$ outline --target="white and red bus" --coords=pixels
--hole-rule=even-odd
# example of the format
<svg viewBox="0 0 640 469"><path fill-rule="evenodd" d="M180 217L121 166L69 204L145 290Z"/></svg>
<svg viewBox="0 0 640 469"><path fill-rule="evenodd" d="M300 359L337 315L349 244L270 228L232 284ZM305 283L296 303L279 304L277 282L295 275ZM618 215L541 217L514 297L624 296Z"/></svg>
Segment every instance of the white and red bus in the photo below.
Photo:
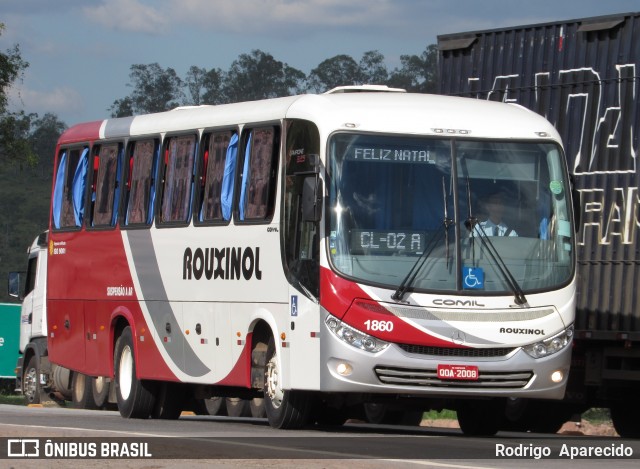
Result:
<svg viewBox="0 0 640 469"><path fill-rule="evenodd" d="M569 368L575 297L575 256L570 186L560 138L550 123L520 106L467 99L393 92L368 87L226 105L182 108L162 113L98 121L73 126L61 136L56 152L48 262L48 344L50 361L79 373L115 383L115 399L123 417L177 418L184 396L263 396L268 423L277 428L294 428L328 416L344 416L348 405L395 403L402 411L424 410L425 398L438 398L456 407L465 432L488 432L476 424L494 405L474 405L474 397L500 403L510 397L557 399L563 397ZM497 226L509 226L507 232L488 232L485 221L497 196L504 205Z"/></svg>

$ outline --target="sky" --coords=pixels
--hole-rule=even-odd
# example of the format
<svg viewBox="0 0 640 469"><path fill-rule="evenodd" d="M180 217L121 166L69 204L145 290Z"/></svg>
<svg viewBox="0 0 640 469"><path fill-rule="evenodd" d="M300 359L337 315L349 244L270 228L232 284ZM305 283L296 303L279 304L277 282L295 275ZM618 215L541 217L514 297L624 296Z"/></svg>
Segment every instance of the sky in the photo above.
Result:
<svg viewBox="0 0 640 469"><path fill-rule="evenodd" d="M258 49L307 74L324 60L344 53L359 61L365 51L377 50L383 54L389 70L400 67L400 55L420 55L428 45L437 43L437 35L640 11L640 0L249 0L0 0L0 22L6 26L0 37L0 50L5 51L18 43L22 58L30 63L21 82L10 91L10 108L43 115L50 111L68 125L106 118L114 101L130 95L129 74L131 65L157 63L164 68L173 68L183 79L192 64L205 69L219 68L226 71L240 55Z"/></svg>

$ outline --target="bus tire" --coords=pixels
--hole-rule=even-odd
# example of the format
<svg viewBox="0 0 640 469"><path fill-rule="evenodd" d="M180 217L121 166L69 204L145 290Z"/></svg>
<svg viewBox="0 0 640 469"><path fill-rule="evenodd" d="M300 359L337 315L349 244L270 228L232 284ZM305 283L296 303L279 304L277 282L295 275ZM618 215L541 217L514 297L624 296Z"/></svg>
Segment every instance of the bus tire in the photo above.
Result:
<svg viewBox="0 0 640 469"><path fill-rule="evenodd" d="M91 380L91 388L94 402L98 408L104 408L108 403L108 399L110 387L110 383L107 377L102 376L98 376Z"/></svg>
<svg viewBox="0 0 640 469"><path fill-rule="evenodd" d="M167 382L157 383L158 387L153 411L151 416L155 419L174 420L179 418L183 410L184 404L185 387L179 383Z"/></svg>
<svg viewBox="0 0 640 469"><path fill-rule="evenodd" d="M483 400L460 400L457 406L457 417L460 428L465 436L493 436L498 432L500 424L502 412L496 402L492 400L487 401Z"/></svg>
<svg viewBox="0 0 640 469"><path fill-rule="evenodd" d="M40 378L39 361L37 355L32 355L29 359L25 368L22 381L22 387L26 405L33 404L40 404L43 399L43 392L40 383Z"/></svg>
<svg viewBox="0 0 640 469"><path fill-rule="evenodd" d="M91 383L94 379L78 372L73 372L71 392L72 396L72 401L73 407L80 409L97 409L98 407L94 401Z"/></svg>
<svg viewBox="0 0 640 469"><path fill-rule="evenodd" d="M148 381L139 380L136 375L136 365L131 328L127 326L123 330L116 343L115 350L114 365L115 385L116 397L119 411L121 415L126 418L140 418L145 419L149 417L154 408L155 400L155 390L152 383Z"/></svg>
<svg viewBox="0 0 640 469"><path fill-rule="evenodd" d="M282 373L279 362L274 339L270 337L267 350L263 389L264 395L264 405L267 418L271 427L281 429L297 429L302 427L308 423L311 413L311 409L312 403L311 394L303 391L295 390L283 390L281 377Z"/></svg>

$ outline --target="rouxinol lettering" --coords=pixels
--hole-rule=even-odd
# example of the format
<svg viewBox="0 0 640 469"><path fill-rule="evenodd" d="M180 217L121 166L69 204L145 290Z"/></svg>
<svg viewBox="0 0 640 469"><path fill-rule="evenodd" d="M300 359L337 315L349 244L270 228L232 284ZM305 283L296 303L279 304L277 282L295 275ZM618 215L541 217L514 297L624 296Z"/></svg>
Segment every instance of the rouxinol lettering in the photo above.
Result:
<svg viewBox="0 0 640 469"><path fill-rule="evenodd" d="M246 281L254 277L261 281L262 275L260 268L260 248L217 248L207 248L185 249L183 259L183 279L188 280L206 278L206 279L239 280L242 276Z"/></svg>
<svg viewBox="0 0 640 469"><path fill-rule="evenodd" d="M499 332L501 333L514 334L518 334L539 335L545 335L544 330L538 329L513 328L500 328Z"/></svg>

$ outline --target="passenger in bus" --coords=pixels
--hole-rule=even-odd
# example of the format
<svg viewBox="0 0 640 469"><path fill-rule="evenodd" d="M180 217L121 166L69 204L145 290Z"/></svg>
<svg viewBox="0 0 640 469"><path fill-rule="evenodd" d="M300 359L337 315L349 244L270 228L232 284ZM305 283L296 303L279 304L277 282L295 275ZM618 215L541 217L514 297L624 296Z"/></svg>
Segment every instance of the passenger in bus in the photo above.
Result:
<svg viewBox="0 0 640 469"><path fill-rule="evenodd" d="M493 236L514 237L518 236L517 232L505 224L503 220L505 205L506 194L502 192L494 192L485 199L482 205L487 217L485 220L479 222L471 236L479 236L475 230L481 229L488 236Z"/></svg>

